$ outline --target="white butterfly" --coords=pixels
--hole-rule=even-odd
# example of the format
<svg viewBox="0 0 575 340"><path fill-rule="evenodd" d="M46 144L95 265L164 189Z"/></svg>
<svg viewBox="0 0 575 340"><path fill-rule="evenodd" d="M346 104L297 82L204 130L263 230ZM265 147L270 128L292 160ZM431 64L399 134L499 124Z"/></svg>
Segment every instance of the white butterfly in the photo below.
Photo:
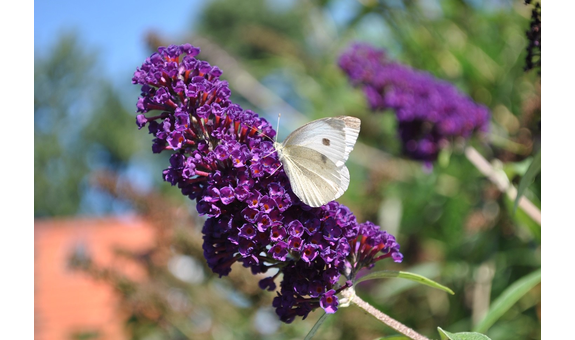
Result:
<svg viewBox="0 0 575 340"><path fill-rule="evenodd" d="M350 181L350 175L345 163L356 142L360 129L361 119L349 116L340 116L316 120L306 124L295 130L285 139L283 143L275 142L274 146L290 182L292 190L300 200L312 207L319 207L340 197L348 188Z"/></svg>

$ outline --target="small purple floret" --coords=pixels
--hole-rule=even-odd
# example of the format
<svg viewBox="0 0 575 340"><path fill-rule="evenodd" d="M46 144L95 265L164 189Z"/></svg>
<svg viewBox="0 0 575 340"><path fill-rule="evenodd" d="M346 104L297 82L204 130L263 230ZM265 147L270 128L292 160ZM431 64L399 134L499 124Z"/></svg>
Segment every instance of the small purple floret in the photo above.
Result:
<svg viewBox="0 0 575 340"><path fill-rule="evenodd" d="M335 294L335 290L332 289L324 294L321 298L320 301L320 306L324 309L326 313L331 314L336 312L338 304L339 304L337 296Z"/></svg>

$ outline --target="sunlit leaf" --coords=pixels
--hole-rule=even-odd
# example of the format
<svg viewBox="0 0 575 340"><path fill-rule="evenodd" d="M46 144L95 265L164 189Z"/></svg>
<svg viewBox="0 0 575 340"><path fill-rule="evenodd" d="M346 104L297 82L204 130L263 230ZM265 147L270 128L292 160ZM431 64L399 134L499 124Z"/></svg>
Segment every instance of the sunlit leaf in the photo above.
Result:
<svg viewBox="0 0 575 340"><path fill-rule="evenodd" d="M375 339L378 340L407 340L412 339L408 337L403 335L391 335L393 336L388 336Z"/></svg>
<svg viewBox="0 0 575 340"><path fill-rule="evenodd" d="M357 280L355 284L365 281L374 279L389 278L401 278L406 279L426 285L435 288L442 290L450 294L454 295L455 293L450 289L432 280L418 274L401 271L396 271L384 270L371 273Z"/></svg>
<svg viewBox="0 0 575 340"><path fill-rule="evenodd" d="M490 340L490 338L480 333L472 332L468 332L452 333L445 331L439 327L438 326L438 330L441 336L441 340Z"/></svg>
<svg viewBox="0 0 575 340"><path fill-rule="evenodd" d="M532 182L536 175L540 172L541 168L541 149L536 155L535 155L531 164L522 178L519 184L517 191L517 195L514 204L513 209L513 213L515 213L520 200L528 186Z"/></svg>
<svg viewBox="0 0 575 340"><path fill-rule="evenodd" d="M474 331L481 332L485 332L507 311L522 297L534 287L541 282L541 271L540 269L523 277L515 282L510 286L494 301L489 310L482 320L474 327Z"/></svg>
<svg viewBox="0 0 575 340"><path fill-rule="evenodd" d="M307 335L306 334L305 340L311 340L319 328L327 318L329 314L325 313L316 321L316 322L312 328Z"/></svg>

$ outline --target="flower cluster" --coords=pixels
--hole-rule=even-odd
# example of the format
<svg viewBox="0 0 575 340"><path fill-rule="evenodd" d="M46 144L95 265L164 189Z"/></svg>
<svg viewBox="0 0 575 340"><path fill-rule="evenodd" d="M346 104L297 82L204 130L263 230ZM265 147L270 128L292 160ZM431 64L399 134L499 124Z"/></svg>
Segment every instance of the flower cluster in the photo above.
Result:
<svg viewBox="0 0 575 340"><path fill-rule="evenodd" d="M339 283L342 272L349 277L350 269L360 270L354 259L361 258L368 267L371 263L358 255L357 239L362 233L372 240L368 246L390 254L396 262L402 261L398 243L389 244L390 236L371 224L358 224L355 217L348 208L334 201L318 208L312 208L301 202L293 192L273 146L275 132L268 122L251 111L243 109L229 100L230 92L227 81L219 80L222 70L194 57L200 52L198 48L187 44L178 46L161 47L136 70L132 82L143 86L137 106L139 114L136 120L139 128L146 126L154 138L152 149L155 153L171 151L170 166L162 173L165 180L179 187L184 195L197 202L197 211L207 219L202 229L204 254L210 269L221 276L229 274L232 265L237 262L250 269L255 274L267 272L271 268L279 269L277 273L260 281L260 288L272 291L276 289L275 279L282 274L281 289L273 303L281 320L289 323L297 316L305 317L319 306L329 313L336 312L338 304L337 293L352 283ZM147 113L153 110L160 111L155 116Z"/></svg>
<svg viewBox="0 0 575 340"><path fill-rule="evenodd" d="M353 85L362 88L372 110L394 110L398 120L398 128L404 154L413 159L428 162L435 161L441 148L447 146L450 140L459 137L467 138L475 131L484 131L488 129L489 110L463 95L451 84L437 79L431 75L388 60L384 51L376 49L367 44L355 44L339 57L339 66L348 76Z"/></svg>
<svg viewBox="0 0 575 340"><path fill-rule="evenodd" d="M526 31L526 34L528 41L526 60L526 64L524 68L525 72L535 68L539 68L539 72L540 74L541 60L541 6L539 2L536 2L533 7L531 15L530 26L528 31ZM524 4L530 4L532 0L526 0Z"/></svg>
<svg viewBox="0 0 575 340"><path fill-rule="evenodd" d="M350 252L352 258L350 262L353 266L351 272L356 273L362 268L366 268L371 269L377 261L390 257L396 262L402 262L403 256L399 251L399 245L396 241L395 237L385 231L380 230L378 226L369 221L360 225L360 229L357 238L352 242Z"/></svg>

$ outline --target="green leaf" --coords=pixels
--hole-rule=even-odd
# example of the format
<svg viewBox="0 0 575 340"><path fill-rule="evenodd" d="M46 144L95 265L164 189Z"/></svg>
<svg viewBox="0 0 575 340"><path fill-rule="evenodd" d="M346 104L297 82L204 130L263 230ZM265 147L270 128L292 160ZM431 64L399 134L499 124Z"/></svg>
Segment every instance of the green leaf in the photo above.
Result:
<svg viewBox="0 0 575 340"><path fill-rule="evenodd" d="M438 326L438 330L441 336L441 340L490 340L490 338L480 333L472 332L468 332L452 333L445 331L439 327Z"/></svg>
<svg viewBox="0 0 575 340"><path fill-rule="evenodd" d="M513 213L515 213L521 197L528 186L532 182L536 175L540 172L541 168L541 149L536 155L535 155L531 164L522 178L519 184L517 191L517 195L514 204L513 209Z"/></svg>
<svg viewBox="0 0 575 340"><path fill-rule="evenodd" d="M442 148L438 156L438 164L443 168L447 168L449 164L452 152L451 148L447 147L443 148Z"/></svg>
<svg viewBox="0 0 575 340"><path fill-rule="evenodd" d="M455 294L452 290L432 280L418 274L401 271L396 271L384 270L371 273L357 280L355 284L365 281L374 279L387 278L403 278L439 289L453 295Z"/></svg>
<svg viewBox="0 0 575 340"><path fill-rule="evenodd" d="M419 283L414 281L395 278L391 279L385 280L374 289L372 298L376 299L387 300L419 285ZM436 279L437 274L440 272L441 268L440 264L435 262L427 262L418 264L403 269L429 278Z"/></svg>
<svg viewBox="0 0 575 340"><path fill-rule="evenodd" d="M323 323L326 319L329 314L328 314L324 312L324 313L316 322L312 328L306 336L304 340L311 340L319 328Z"/></svg>
<svg viewBox="0 0 575 340"><path fill-rule="evenodd" d="M482 320L474 327L474 331L481 332L485 332L507 311L523 296L539 283L541 282L541 271L540 269L523 277L515 282L510 286L494 301L489 310Z"/></svg>

